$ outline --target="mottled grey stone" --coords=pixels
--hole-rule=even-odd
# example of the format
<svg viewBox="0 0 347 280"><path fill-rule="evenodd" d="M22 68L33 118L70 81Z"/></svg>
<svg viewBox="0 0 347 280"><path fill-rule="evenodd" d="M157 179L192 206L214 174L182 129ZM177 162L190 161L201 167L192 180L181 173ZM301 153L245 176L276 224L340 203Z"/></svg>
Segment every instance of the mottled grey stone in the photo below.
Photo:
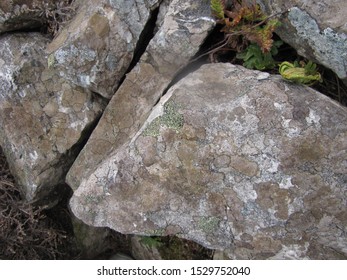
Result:
<svg viewBox="0 0 347 280"><path fill-rule="evenodd" d="M209 5L202 5L193 1L174 0L176 1L164 1L160 8L161 15L158 19L158 30L141 59L131 72L127 74L126 78L109 103L98 125L67 176L67 182L73 189L77 189L83 179L90 176L98 164L110 154L132 138L147 118L150 112L174 77L189 61L197 52L215 23L209 16L210 12Z"/></svg>
<svg viewBox="0 0 347 280"><path fill-rule="evenodd" d="M21 33L4 35L0 38L0 51L2 55L0 59L0 142L9 163L10 168L18 183L22 187L25 198L30 201L42 199L57 186L64 182L66 173L76 156L76 144L83 140L85 131L96 121L105 106L104 102L87 91L63 79L53 70L48 67L46 55L44 49L49 40L39 33L19 34Z"/></svg>
<svg viewBox="0 0 347 280"><path fill-rule="evenodd" d="M159 102L136 134L103 159L89 176L83 177L69 204L74 214L88 224L96 226L107 226L123 233L147 235L164 235L172 233L173 227L177 236L195 241L211 249L223 250L226 257L233 259L322 259L347 258L346 232L347 218L346 208L347 140L347 109L308 87L287 83L277 76L271 76L265 80L257 79L259 72L228 64L213 64L204 66L175 84Z"/></svg>
<svg viewBox="0 0 347 280"><path fill-rule="evenodd" d="M77 14L74 18L58 36L51 42L47 48L53 67L59 72L61 76L84 88L88 89L110 99L126 73L134 56L134 53L141 34L146 24L151 19L151 13L161 1L134 0L120 1L96 0L88 0L81 3Z"/></svg>

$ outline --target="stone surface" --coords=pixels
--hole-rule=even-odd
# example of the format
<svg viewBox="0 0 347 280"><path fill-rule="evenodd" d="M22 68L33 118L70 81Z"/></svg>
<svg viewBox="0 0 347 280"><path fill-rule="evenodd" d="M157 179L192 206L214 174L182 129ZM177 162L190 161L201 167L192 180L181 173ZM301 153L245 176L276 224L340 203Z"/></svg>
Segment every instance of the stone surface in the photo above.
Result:
<svg viewBox="0 0 347 280"><path fill-rule="evenodd" d="M154 37L149 44L146 51L137 65L129 74L108 105L97 127L94 131L85 147L69 172L67 178L67 182L73 189L77 189L83 179L89 177L97 165L111 153L129 141L143 124L153 107L157 102L178 71L183 68L196 53L215 23L210 19L210 8L208 2L198 4L194 1L173 0L175 1L166 1L161 5L158 20L158 30Z"/></svg>
<svg viewBox="0 0 347 280"><path fill-rule="evenodd" d="M307 58L315 61L331 69L347 84L347 25L346 21L347 7L347 2L344 0L324 0L320 1L310 0L305 1L293 0L280 0L274 1L262 0L258 0L269 14L278 13L276 12L290 10L281 20L282 24L276 31L282 39L295 48L299 54Z"/></svg>
<svg viewBox="0 0 347 280"><path fill-rule="evenodd" d="M130 0L124 1L94 0L82 1L76 16L71 22L52 42L47 48L53 67L59 71L63 77L83 87L91 90L107 98L111 98L115 90L126 73L134 56L135 49L146 24L152 18L152 12L159 4L161 0Z"/></svg>
<svg viewBox="0 0 347 280"><path fill-rule="evenodd" d="M108 154L89 176L83 178L70 203L73 213L85 222L98 227L106 226L124 233L148 235L175 235L195 241L209 248L223 250L226 257L233 259L334 259L347 257L346 235L347 225L346 199L347 163L347 110L319 93L307 87L287 83L276 75L264 80L257 80L259 72L228 64L205 65L173 86L159 102L136 135L113 152Z"/></svg>
<svg viewBox="0 0 347 280"><path fill-rule="evenodd" d="M37 33L29 33L25 34L17 33L15 34L3 35L0 39L0 51L1 55L0 62L0 142L9 163L10 168L18 183L22 186L26 199L30 201L45 197L54 187L64 182L65 175L74 160L79 148L75 145L85 139L84 134L100 115L105 105L102 100L81 88L64 80L55 71L47 67L47 57L44 50L49 39Z"/></svg>

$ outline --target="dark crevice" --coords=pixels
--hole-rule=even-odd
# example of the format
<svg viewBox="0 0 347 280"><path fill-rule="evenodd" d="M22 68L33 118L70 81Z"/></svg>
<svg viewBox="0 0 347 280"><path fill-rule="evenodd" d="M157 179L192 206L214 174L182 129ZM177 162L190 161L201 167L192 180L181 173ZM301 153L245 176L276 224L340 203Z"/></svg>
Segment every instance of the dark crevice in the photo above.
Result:
<svg viewBox="0 0 347 280"><path fill-rule="evenodd" d="M62 192L62 186L66 185L65 178L68 172L78 156L86 144L102 116L100 115L84 129L81 133L80 139L68 150L63 154L59 158L56 163L49 166L47 168L56 170L60 170L62 162L64 163L64 167L62 170L62 174L61 179L56 186L51 189L47 190L44 186L39 190L37 191L36 195L38 199L31 202L33 205L42 207L47 208L51 208L65 196Z"/></svg>
<svg viewBox="0 0 347 280"><path fill-rule="evenodd" d="M221 26L216 26L207 36L205 40L202 44L197 52L192 58L182 69L177 72L171 81L168 85L164 90L162 94L158 99L156 103L153 108L158 104L160 100L169 90L173 86L186 76L200 68L202 65L210 63L208 55L204 55L212 48L210 47L214 45L220 41L223 37L223 33L220 32Z"/></svg>
<svg viewBox="0 0 347 280"><path fill-rule="evenodd" d="M70 168L75 161L79 154L85 146L89 139L91 135L97 126L102 116L102 114L101 114L82 131L80 139L75 143L67 153L67 157L69 158L73 158L72 164L71 165L66 172L67 173Z"/></svg>
<svg viewBox="0 0 347 280"><path fill-rule="evenodd" d="M106 108L106 107L110 101L110 99L103 96L99 93L95 91L91 91L91 95L92 97L91 102L98 102L98 100L95 99L99 99L100 104L101 103L104 104L105 108Z"/></svg>
<svg viewBox="0 0 347 280"><path fill-rule="evenodd" d="M147 47L153 37L154 37L155 33L157 18L159 13L160 7L159 5L157 8L156 8L150 12L150 16L141 33L138 41L136 45L133 58L130 64L126 73L128 73L133 69L140 59L146 50Z"/></svg>
<svg viewBox="0 0 347 280"><path fill-rule="evenodd" d="M213 49L217 47L224 37L224 33L221 30L222 25L217 25L209 34L197 53L186 66L178 72L163 92L161 97L165 95L172 86L189 74L195 71L203 65L211 63L209 54ZM337 76L333 71L319 64L316 64L322 76L324 82L315 84L311 87L319 92L337 101L343 106L347 106L347 86ZM294 48L284 42L278 49L278 54L274 58L279 64L284 61L294 62L295 60L300 61L308 61L304 57L300 56ZM236 58L236 51L229 50L227 51L220 51L213 56L213 61L220 62L230 63L238 65L242 65L243 61ZM271 74L279 75L278 66L273 69L265 70ZM281 38L274 32L274 41L281 40ZM154 106L155 107L161 99L159 98Z"/></svg>
<svg viewBox="0 0 347 280"><path fill-rule="evenodd" d="M5 36L9 36L13 34L17 34L30 33L41 33L42 35L41 28L42 27L38 27L36 28L24 28L8 31L4 32L0 34L0 38ZM47 36L47 38L51 38L46 34L42 34L45 36Z"/></svg>
<svg viewBox="0 0 347 280"><path fill-rule="evenodd" d="M153 37L154 37L156 29L156 23L160 8L160 5L151 11L150 10L150 15L148 20L143 29L136 44L133 57L131 62L130 62L129 66L124 75L120 81L116 90L115 89L115 93L120 87L126 78L126 75L132 71L132 70L136 65L146 50L148 45Z"/></svg>

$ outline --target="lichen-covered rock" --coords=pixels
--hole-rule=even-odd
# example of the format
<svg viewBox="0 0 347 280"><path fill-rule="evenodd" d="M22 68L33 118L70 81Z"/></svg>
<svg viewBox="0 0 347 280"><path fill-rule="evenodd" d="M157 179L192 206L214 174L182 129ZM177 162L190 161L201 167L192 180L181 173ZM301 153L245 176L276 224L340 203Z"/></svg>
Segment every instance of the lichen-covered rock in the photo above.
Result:
<svg viewBox="0 0 347 280"><path fill-rule="evenodd" d="M179 70L183 68L196 53L215 23L209 16L210 12L209 2L196 4L196 1L176 0L173 1L165 1L160 7L160 12L158 18L158 30L154 37L149 44L146 51L135 68L130 72L108 105L97 127L68 174L67 181L73 189L77 189L83 178L89 177L99 163L113 151L129 141L143 124L151 110Z"/></svg>
<svg viewBox="0 0 347 280"><path fill-rule="evenodd" d="M309 59L316 61L332 70L347 84L347 25L346 21L347 7L347 1L343 0L323 0L318 2L313 0L304 1L294 0L280 0L276 1L258 0L265 8L268 13L271 14L289 10L283 17L282 24L276 31L284 41L291 45L297 50L299 54Z"/></svg>
<svg viewBox="0 0 347 280"><path fill-rule="evenodd" d="M47 57L44 50L49 40L40 34L36 33L20 34L3 35L0 40L0 51L1 55L0 62L0 143L8 160L11 170L17 181L23 188L26 199L30 201L42 198L56 186L64 181L65 174L70 167L76 156L76 144L83 140L88 127L92 125L100 115L105 105L103 101L83 89L60 78L58 74L47 66Z"/></svg>
<svg viewBox="0 0 347 280"><path fill-rule="evenodd" d="M173 86L155 107L145 123L134 137L105 157L92 174L83 178L70 203L73 213L89 225L106 226L124 233L147 235L174 235L193 240L209 248L224 250L224 255L232 259L304 259L334 259L347 257L347 212L346 208L347 196L347 109L310 88L288 83L273 75L268 80L258 79L259 72L228 64L205 65Z"/></svg>
<svg viewBox="0 0 347 280"><path fill-rule="evenodd" d="M6 32L12 31L23 30L35 29L42 27L46 23L47 19L46 14L48 17L50 13L57 9L69 6L68 1L64 0L59 1L53 0L2 0L0 3L0 34ZM60 13L66 13L66 11L57 11L56 17Z"/></svg>
<svg viewBox="0 0 347 280"><path fill-rule="evenodd" d="M61 76L83 87L91 90L107 98L111 98L115 90L126 73L133 58L136 46L139 42L139 38L146 24L151 18L152 12L159 4L161 0L135 0L119 1L97 0L90 0L82 2L76 16L71 22L52 42L47 48L52 66L60 72Z"/></svg>

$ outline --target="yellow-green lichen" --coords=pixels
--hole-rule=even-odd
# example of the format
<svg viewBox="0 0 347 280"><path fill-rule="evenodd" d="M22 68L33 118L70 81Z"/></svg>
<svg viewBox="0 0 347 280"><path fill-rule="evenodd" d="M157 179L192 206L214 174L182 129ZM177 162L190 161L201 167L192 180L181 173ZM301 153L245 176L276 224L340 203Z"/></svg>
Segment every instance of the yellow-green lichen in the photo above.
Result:
<svg viewBox="0 0 347 280"><path fill-rule="evenodd" d="M210 233L214 231L215 231L219 224L220 220L219 218L215 217L201 217L198 222L198 228L205 232L206 233Z"/></svg>
<svg viewBox="0 0 347 280"><path fill-rule="evenodd" d="M49 55L47 60L48 68L54 67L55 61L56 63L54 53L53 53Z"/></svg>
<svg viewBox="0 0 347 280"><path fill-rule="evenodd" d="M150 136L155 137L159 136L160 127L164 126L171 129L175 130L177 132L183 127L184 119L183 115L178 112L179 108L180 110L180 105L176 103L173 101L168 101L164 106L164 114L161 116L157 118L151 123L148 125L144 132L145 137L146 136Z"/></svg>

